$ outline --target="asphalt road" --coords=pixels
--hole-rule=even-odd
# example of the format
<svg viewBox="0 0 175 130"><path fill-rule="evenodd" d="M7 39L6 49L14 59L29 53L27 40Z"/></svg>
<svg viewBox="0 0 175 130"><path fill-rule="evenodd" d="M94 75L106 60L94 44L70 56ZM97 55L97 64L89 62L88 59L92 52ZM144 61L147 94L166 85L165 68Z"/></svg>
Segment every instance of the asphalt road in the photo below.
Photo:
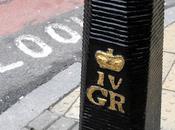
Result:
<svg viewBox="0 0 175 130"><path fill-rule="evenodd" d="M24 0L29 3L22 3L21 0L0 0L0 29L0 74L0 113L5 110L17 101L17 100L42 84L48 81L55 75L61 71L75 62L80 61L81 55L82 25L83 27L82 17L83 11L82 4L83 0L60 0L59 2L56 0ZM175 2L174 0L166 0L166 9L174 6Z"/></svg>
<svg viewBox="0 0 175 130"><path fill-rule="evenodd" d="M65 68L77 61L80 61L81 49L82 17L82 0L61 0L56 3L57 0L50 0L52 1L44 0L26 0L27 4L25 3L19 3L21 0L15 0L4 4L0 5L0 14L1 12L0 21L0 64L0 113L7 109L10 105L14 104L17 100L42 84L48 81L55 75ZM15 8L18 4L25 6L27 7L23 9L21 8L17 9ZM11 13L14 11L9 9L16 9L16 11L15 13ZM18 14L21 18L16 18ZM10 12L9 14L4 11ZM9 8L6 10L6 6ZM21 11L26 11L24 13ZM40 3L36 2L40 1Z"/></svg>

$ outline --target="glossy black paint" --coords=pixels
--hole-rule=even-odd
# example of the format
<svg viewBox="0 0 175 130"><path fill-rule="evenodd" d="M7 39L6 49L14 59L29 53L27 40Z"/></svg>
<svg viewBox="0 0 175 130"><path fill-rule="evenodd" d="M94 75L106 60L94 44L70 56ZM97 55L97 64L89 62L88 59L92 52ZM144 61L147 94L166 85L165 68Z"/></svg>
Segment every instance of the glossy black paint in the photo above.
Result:
<svg viewBox="0 0 175 130"><path fill-rule="evenodd" d="M83 43L82 72L81 104L80 125L80 130L160 130L160 111L161 103L162 69L163 28L163 18L164 4L163 0L85 0L85 10ZM126 97L126 102L124 106L126 113L124 114L115 111L111 111L104 107L98 107L89 102L86 95L87 88L96 83L98 77L97 72L99 70L108 74L116 75L116 77L123 78L124 82L118 90L113 91L121 94ZM124 69L119 73L100 68L95 59L95 54L97 50L107 51L107 47L114 49L114 55L120 54L124 56L126 63ZM105 80L105 89L111 90L110 84L108 80Z"/></svg>

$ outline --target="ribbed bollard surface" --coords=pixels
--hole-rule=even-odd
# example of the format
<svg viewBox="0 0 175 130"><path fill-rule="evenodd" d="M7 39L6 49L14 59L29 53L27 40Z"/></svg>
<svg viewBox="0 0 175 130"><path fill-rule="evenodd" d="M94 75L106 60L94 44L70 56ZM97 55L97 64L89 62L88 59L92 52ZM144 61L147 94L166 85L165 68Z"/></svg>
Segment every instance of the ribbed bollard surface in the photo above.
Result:
<svg viewBox="0 0 175 130"><path fill-rule="evenodd" d="M82 75L81 104L80 127L81 130L160 130L160 115L161 93L162 65L163 27L163 0L85 0L84 30L83 41L83 60Z"/></svg>

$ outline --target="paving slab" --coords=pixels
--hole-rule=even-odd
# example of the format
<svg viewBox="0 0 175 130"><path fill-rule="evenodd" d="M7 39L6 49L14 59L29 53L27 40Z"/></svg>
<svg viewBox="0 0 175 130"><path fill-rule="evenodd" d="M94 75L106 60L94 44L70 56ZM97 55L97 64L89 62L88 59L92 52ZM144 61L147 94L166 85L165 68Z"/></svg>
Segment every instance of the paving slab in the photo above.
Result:
<svg viewBox="0 0 175 130"><path fill-rule="evenodd" d="M22 130L30 130L27 128L21 128L23 129L19 129Z"/></svg>
<svg viewBox="0 0 175 130"><path fill-rule="evenodd" d="M80 106L80 96L76 101L71 108L66 114L65 116L69 118L73 118L79 120L79 116Z"/></svg>
<svg viewBox="0 0 175 130"><path fill-rule="evenodd" d="M58 120L49 128L46 130L68 130L72 128L76 123L73 119L70 119L63 117Z"/></svg>
<svg viewBox="0 0 175 130"><path fill-rule="evenodd" d="M55 113L64 115L68 110L68 108L69 110L75 101L76 101L80 94L80 87L79 87L76 89L67 96L64 98L54 106L51 108L50 109L51 111Z"/></svg>
<svg viewBox="0 0 175 130"><path fill-rule="evenodd" d="M50 125L60 117L60 115L58 115L47 110L44 112L39 116L29 123L27 127L34 130L43 130L49 127L49 125Z"/></svg>
<svg viewBox="0 0 175 130"><path fill-rule="evenodd" d="M168 52L175 53L175 23L171 24L173 25L167 27L166 29L165 27L164 35L165 33L164 40L164 51Z"/></svg>
<svg viewBox="0 0 175 130"><path fill-rule="evenodd" d="M171 70L166 79L164 83L163 88L166 89L170 90L175 91L175 64L174 64Z"/></svg>
<svg viewBox="0 0 175 130"><path fill-rule="evenodd" d="M73 128L72 130L79 130L79 124L77 123Z"/></svg>
<svg viewBox="0 0 175 130"><path fill-rule="evenodd" d="M162 95L162 116L161 120L162 124L161 126L161 130L175 130L175 117L174 119L175 113L175 92L167 91L168 90L163 90Z"/></svg>
<svg viewBox="0 0 175 130"><path fill-rule="evenodd" d="M168 53L164 52L163 55L163 80L164 82L167 75L172 67L174 62L175 62L175 54Z"/></svg>
<svg viewBox="0 0 175 130"><path fill-rule="evenodd" d="M170 25L175 21L175 17L174 13L175 11L175 7L171 7L171 8L165 10L165 15L164 24L165 22L164 26L166 27Z"/></svg>

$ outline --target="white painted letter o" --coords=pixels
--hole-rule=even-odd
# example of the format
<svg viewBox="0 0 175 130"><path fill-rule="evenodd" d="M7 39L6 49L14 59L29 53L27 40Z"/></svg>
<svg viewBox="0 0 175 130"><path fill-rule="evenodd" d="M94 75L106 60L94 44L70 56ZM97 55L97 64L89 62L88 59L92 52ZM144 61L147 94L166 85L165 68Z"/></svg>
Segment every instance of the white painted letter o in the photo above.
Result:
<svg viewBox="0 0 175 130"><path fill-rule="evenodd" d="M45 43L39 38L35 36L31 35L21 35L23 36L19 36L15 41L17 47L26 54L34 58L41 58L46 57L50 54L52 53L52 48ZM37 52L36 52L28 48L23 42L23 40L31 41L32 42L37 44L42 50L43 51Z"/></svg>
<svg viewBox="0 0 175 130"><path fill-rule="evenodd" d="M62 24L54 23L50 25L45 28L45 32L46 32L55 40L61 43L70 44L76 44L81 38L80 34L79 34L75 31L71 29L67 26L66 26ZM55 29L59 29L64 31L68 33L69 36L71 36L71 38L65 38L61 36L57 33L56 33Z"/></svg>

